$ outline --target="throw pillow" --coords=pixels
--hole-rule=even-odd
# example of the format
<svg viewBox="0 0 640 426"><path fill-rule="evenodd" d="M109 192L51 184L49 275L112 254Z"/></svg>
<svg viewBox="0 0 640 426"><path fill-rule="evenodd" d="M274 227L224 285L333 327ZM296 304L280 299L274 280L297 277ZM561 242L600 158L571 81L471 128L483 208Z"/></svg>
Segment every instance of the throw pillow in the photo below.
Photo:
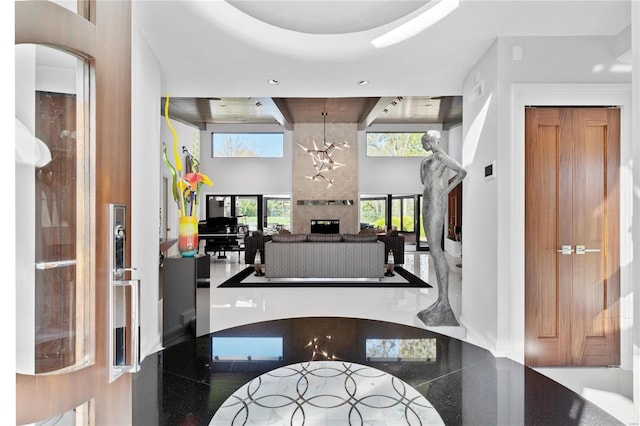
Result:
<svg viewBox="0 0 640 426"><path fill-rule="evenodd" d="M271 240L274 242L303 242L307 241L307 235L305 234L273 234Z"/></svg>
<svg viewBox="0 0 640 426"><path fill-rule="evenodd" d="M344 234L342 239L346 242L374 242L378 241L378 238L376 234Z"/></svg>
<svg viewBox="0 0 640 426"><path fill-rule="evenodd" d="M342 235L340 234L326 234L316 233L312 233L307 236L308 241L319 242L338 242L342 241Z"/></svg>

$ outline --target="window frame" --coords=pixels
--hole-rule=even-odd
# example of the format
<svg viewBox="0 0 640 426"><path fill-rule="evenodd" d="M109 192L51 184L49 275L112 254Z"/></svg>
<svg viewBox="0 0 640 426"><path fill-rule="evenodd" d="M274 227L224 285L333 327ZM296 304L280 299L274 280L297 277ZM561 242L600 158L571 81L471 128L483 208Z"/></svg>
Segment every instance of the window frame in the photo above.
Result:
<svg viewBox="0 0 640 426"><path fill-rule="evenodd" d="M232 131L211 131L211 158L217 159L226 158L224 159L233 158L258 158L262 159L277 158L284 158L284 132L272 131L252 131L248 132ZM215 135L279 135L281 136L279 155L252 155L248 156L228 155L216 155L215 144Z"/></svg>
<svg viewBox="0 0 640 426"><path fill-rule="evenodd" d="M374 155L369 152L369 135L378 134L407 134L411 135L414 134L419 135L420 139L425 132L423 131L367 131L365 135L365 153L367 158L412 158L421 157L425 155L425 151L420 152L415 155Z"/></svg>

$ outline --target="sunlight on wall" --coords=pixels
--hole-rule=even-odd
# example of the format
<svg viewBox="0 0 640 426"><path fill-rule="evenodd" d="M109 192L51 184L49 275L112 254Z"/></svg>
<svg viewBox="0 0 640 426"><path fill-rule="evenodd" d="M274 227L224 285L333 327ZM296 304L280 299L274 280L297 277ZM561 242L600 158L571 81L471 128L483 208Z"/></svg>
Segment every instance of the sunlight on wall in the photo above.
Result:
<svg viewBox="0 0 640 426"><path fill-rule="evenodd" d="M620 168L620 206L621 220L620 227L622 243L620 257L620 267L623 268L631 264L633 260L633 240L631 236L633 211L633 195L640 196L640 188L635 188L632 192L633 182L633 161L631 158L626 165L622 164ZM628 237L623 237L624 233Z"/></svg>
<svg viewBox="0 0 640 426"><path fill-rule="evenodd" d="M466 166L472 163L477 151L482 131L483 130L486 118L493 94L494 93L490 93L485 103L473 122L470 127L463 144L462 165Z"/></svg>

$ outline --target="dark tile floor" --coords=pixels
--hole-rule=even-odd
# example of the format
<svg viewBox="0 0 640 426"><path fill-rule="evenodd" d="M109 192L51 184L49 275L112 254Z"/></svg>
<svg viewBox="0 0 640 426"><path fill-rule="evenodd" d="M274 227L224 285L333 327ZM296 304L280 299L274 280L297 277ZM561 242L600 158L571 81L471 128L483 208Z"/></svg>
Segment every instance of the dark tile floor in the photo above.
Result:
<svg viewBox="0 0 640 426"><path fill-rule="evenodd" d="M315 338L329 336L320 349L333 358L372 367L395 376L413 387L431 403L446 425L617 425L621 423L601 409L567 388L528 368L509 359L493 357L488 351L456 339L413 327L379 321L348 318L318 317L276 320L232 328L178 344L145 358L140 372L134 376L133 420L134 425L208 425L216 411L234 391L254 378L282 366L304 361L327 359L324 355L314 354L308 343ZM247 337L282 337L282 359L219 361L212 357L212 338L222 336ZM408 339L427 342L432 351L428 359L376 358L366 356L367 339Z"/></svg>

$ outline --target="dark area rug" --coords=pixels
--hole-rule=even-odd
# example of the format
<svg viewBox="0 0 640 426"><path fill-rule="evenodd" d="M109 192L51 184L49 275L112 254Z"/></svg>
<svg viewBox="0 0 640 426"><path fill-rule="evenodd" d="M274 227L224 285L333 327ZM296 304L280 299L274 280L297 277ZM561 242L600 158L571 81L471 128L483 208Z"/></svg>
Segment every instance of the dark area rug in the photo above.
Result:
<svg viewBox="0 0 640 426"><path fill-rule="evenodd" d="M251 266L246 268L218 286L218 288L265 288L288 287L354 287L377 288L432 288L432 286L413 274L401 267L395 267L395 273L406 279L406 282L393 281L388 279L380 281L347 281L343 282L331 280L323 281L279 281L276 277L270 281L263 277L258 283L256 279L251 282L241 282L254 273L254 267Z"/></svg>

